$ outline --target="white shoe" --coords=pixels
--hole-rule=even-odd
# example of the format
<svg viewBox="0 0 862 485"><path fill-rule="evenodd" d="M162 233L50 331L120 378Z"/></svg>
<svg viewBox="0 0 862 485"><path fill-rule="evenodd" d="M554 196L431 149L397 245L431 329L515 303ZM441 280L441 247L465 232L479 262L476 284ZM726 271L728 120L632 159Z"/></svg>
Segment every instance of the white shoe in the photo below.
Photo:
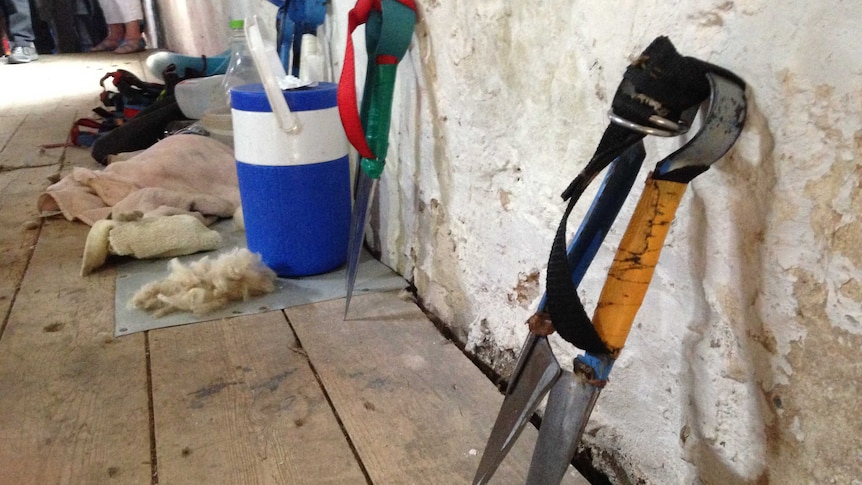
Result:
<svg viewBox="0 0 862 485"><path fill-rule="evenodd" d="M33 44L26 46L14 46L8 60L8 64L16 64L27 63L38 60L39 56L35 47Z"/></svg>

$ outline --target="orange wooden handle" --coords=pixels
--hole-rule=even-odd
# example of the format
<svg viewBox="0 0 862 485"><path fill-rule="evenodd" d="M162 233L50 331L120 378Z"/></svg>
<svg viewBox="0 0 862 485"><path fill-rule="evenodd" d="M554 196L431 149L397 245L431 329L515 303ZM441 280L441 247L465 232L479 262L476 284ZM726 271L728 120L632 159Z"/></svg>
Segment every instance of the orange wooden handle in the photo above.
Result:
<svg viewBox="0 0 862 485"><path fill-rule="evenodd" d="M620 244L599 299L593 320L597 332L609 349L616 355L622 348L649 286L667 234L687 184L653 179L650 175L646 182L646 186Z"/></svg>

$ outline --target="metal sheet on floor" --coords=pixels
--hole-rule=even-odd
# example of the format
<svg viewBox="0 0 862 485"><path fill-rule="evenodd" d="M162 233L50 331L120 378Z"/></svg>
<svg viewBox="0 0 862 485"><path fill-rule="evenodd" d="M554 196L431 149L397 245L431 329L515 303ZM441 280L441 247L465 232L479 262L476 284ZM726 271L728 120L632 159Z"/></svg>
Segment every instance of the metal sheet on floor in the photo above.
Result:
<svg viewBox="0 0 862 485"><path fill-rule="evenodd" d="M289 279L277 278L275 292L242 302L236 302L223 309L206 315L198 316L186 312L170 314L157 319L144 311L131 307L130 302L135 292L148 283L165 278L168 274L168 259L154 260L135 260L126 262L118 266L116 279L114 336L121 336L143 331L283 309L289 307L345 297L345 267L318 276ZM404 289L409 285L401 276L367 254L363 254L359 268L355 292L359 294ZM221 250L205 253L199 253L178 258L182 262L187 264L208 255L212 258L237 247L246 247L245 234L234 228L231 220L223 220L211 227L221 233L225 241Z"/></svg>

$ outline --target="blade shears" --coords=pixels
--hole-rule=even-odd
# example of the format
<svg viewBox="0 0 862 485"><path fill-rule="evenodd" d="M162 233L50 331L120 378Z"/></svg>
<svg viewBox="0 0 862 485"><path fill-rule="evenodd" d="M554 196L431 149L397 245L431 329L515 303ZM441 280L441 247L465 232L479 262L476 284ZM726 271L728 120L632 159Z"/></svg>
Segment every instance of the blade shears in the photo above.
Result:
<svg viewBox="0 0 862 485"><path fill-rule="evenodd" d="M531 485L560 483L571 461L592 409L625 342L647 290L668 231L688 183L725 155L741 133L746 113L745 83L730 71L693 58L680 56L666 37L659 37L629 66L613 100L610 123L592 159L563 193L569 202L556 235L549 260L546 298L529 322L531 330L509 380L506 395L481 460L473 484L487 483L546 394L548 399L526 482ZM645 187L619 246L592 319L588 319L575 289L593 255L588 252L572 255L572 249L580 247L584 230L596 215L589 211L567 255L565 250L566 222L575 202L598 173L612 161L632 151L647 135L670 137L681 136L690 130L699 113L701 122L699 130L680 149L661 160L647 178ZM572 371L562 370L546 338L555 331L568 342L587 352L575 358Z"/></svg>
<svg viewBox="0 0 862 485"><path fill-rule="evenodd" d="M369 209L386 162L392 102L398 63L407 52L412 38L416 21L416 6L414 0L359 0L348 16L347 48L338 90L338 100L339 112L349 141L360 154L348 249L345 314L346 318L353 292ZM352 33L361 24L365 24L365 40L368 59L361 108L357 109L357 97L355 83L355 64Z"/></svg>

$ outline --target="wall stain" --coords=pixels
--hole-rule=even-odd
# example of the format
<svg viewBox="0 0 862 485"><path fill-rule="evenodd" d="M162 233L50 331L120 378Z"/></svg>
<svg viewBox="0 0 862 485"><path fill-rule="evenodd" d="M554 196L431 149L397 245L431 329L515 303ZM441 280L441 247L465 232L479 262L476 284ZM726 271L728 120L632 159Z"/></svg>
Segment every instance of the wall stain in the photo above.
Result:
<svg viewBox="0 0 862 485"><path fill-rule="evenodd" d="M511 200L511 192L503 189L498 189L498 196L501 206L505 211L509 211L509 207Z"/></svg>
<svg viewBox="0 0 862 485"><path fill-rule="evenodd" d="M520 273L517 285L513 288L513 293L509 293L507 296L508 301L513 303L517 302L522 307L527 308L535 299L538 296L540 283L539 279L540 275L539 271L534 271L528 274Z"/></svg>
<svg viewBox="0 0 862 485"><path fill-rule="evenodd" d="M858 350L862 345L862 336L852 334L831 325L826 311L828 304L828 284L809 271L795 267L789 274L796 279L793 284L793 296L797 304L797 321L808 330L806 339L794 344L788 356L793 372L789 385L776 387L771 396L776 410L777 422L770 439L772 445L769 460L770 477L774 483L850 483L862 475L862 461L847 459L846 451L862 449L862 422L858 418L856 403L862 390L862 368L859 364Z"/></svg>

